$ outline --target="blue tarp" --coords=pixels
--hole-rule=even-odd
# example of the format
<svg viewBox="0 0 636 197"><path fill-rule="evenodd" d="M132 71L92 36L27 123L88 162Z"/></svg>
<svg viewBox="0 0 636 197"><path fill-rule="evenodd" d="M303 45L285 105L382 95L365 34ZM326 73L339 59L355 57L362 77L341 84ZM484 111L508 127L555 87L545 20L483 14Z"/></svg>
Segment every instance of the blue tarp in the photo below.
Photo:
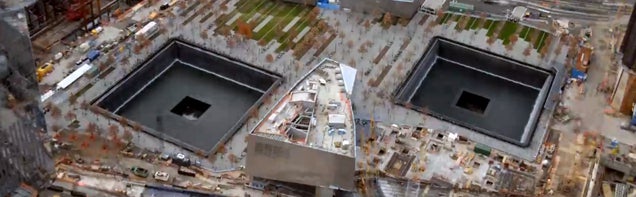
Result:
<svg viewBox="0 0 636 197"><path fill-rule="evenodd" d="M323 2L319 2L318 1L317 6L323 9L332 10L340 10L339 5L335 4L331 4Z"/></svg>
<svg viewBox="0 0 636 197"><path fill-rule="evenodd" d="M583 72L578 70L575 68L573 68L571 72L571 76L569 77L581 80L585 80L587 78L587 74Z"/></svg>

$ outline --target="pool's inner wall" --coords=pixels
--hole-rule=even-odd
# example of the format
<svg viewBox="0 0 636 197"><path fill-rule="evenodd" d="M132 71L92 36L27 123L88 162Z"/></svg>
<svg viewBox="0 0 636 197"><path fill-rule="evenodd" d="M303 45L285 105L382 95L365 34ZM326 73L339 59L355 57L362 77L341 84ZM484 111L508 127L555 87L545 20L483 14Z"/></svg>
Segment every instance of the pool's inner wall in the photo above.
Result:
<svg viewBox="0 0 636 197"><path fill-rule="evenodd" d="M250 115L248 112L259 108L263 101L283 80L282 76L253 66L234 59L229 58L210 52L176 39L171 39L155 53L139 65L133 71L91 102L92 105L98 107L100 113L105 116L117 120L122 118L117 111L122 108L157 78L164 72L168 70L174 61L181 61L191 66L199 68L211 73L242 84L262 93L263 94L230 129L221 137L220 141L209 143L215 143L214 147L208 150L200 148L145 125L141 125L144 132L161 139L175 144L191 151L201 151L207 155L213 154L219 145L226 142L240 128Z"/></svg>
<svg viewBox="0 0 636 197"><path fill-rule="evenodd" d="M450 122L470 129L479 131L484 134L501 139L507 142L520 146L528 146L530 142L537 123L542 111L549 90L552 84L553 76L552 71L541 69L531 65L501 56L441 37L435 37L431 41L425 53L410 72L408 77L394 93L395 102L402 105L408 104L416 110L420 111L421 107L411 102L427 75L438 59L444 59L468 66L487 74L507 79L512 83L521 84L538 91L538 95L534 103L532 112L529 116L527 124L524 129L522 136L518 139L513 139L503 136L498 135L492 131L481 128L476 125L453 118L432 110L423 110L428 114ZM462 80L460 79L454 79L450 75L447 80Z"/></svg>
<svg viewBox="0 0 636 197"><path fill-rule="evenodd" d="M121 108L140 91L162 73L169 68L173 61L181 61L218 75L245 85L264 93L268 91L281 77L254 68L243 63L196 48L180 41L174 40L168 44L157 53L148 59L123 81L118 83L118 87L114 88L105 94L97 103L97 105L107 110L118 114L119 108Z"/></svg>

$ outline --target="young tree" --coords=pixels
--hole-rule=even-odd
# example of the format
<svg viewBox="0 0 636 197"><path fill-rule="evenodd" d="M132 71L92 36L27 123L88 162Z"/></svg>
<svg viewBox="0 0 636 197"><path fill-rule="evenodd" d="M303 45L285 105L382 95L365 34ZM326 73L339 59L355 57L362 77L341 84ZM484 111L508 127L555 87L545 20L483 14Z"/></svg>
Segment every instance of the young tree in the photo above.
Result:
<svg viewBox="0 0 636 197"><path fill-rule="evenodd" d="M493 36L489 36L491 37L488 37L487 42L490 46L491 45L496 41L496 38Z"/></svg>
<svg viewBox="0 0 636 197"><path fill-rule="evenodd" d="M388 12L386 13L385 13L382 19L382 22L383 26L385 29L390 27L392 25L393 21L391 14Z"/></svg>
<svg viewBox="0 0 636 197"><path fill-rule="evenodd" d="M124 129L123 139L127 141L131 141L133 137L133 135L131 131L127 129Z"/></svg>
<svg viewBox="0 0 636 197"><path fill-rule="evenodd" d="M142 128L141 124L140 124L136 122L135 121L132 125L132 129L135 131L141 131L142 129Z"/></svg>
<svg viewBox="0 0 636 197"><path fill-rule="evenodd" d="M402 63L398 63L396 67L396 71L399 71L397 72L398 74L403 72L404 70L404 64Z"/></svg>
<svg viewBox="0 0 636 197"><path fill-rule="evenodd" d="M228 159L231 163L235 164L239 162L238 158L235 154L231 153L228 154Z"/></svg>
<svg viewBox="0 0 636 197"><path fill-rule="evenodd" d="M60 108L54 105L51 105L50 110L51 117L53 117L55 119L59 119L61 115L62 112Z"/></svg>
<svg viewBox="0 0 636 197"><path fill-rule="evenodd" d="M65 116L64 115L65 120L70 121L76 118L76 114L71 111L68 111Z"/></svg>
<svg viewBox="0 0 636 197"><path fill-rule="evenodd" d="M119 127L118 126L113 124L114 125L111 125L108 127L109 133L113 138L116 137L119 131Z"/></svg>
<svg viewBox="0 0 636 197"><path fill-rule="evenodd" d="M204 39L208 39L208 31L206 30L204 30L200 32L200 37Z"/></svg>
<svg viewBox="0 0 636 197"><path fill-rule="evenodd" d="M250 24L243 22L245 21L240 20L237 22L237 26L238 32L241 36L242 35L247 38L252 38L252 28L250 25Z"/></svg>
<svg viewBox="0 0 636 197"><path fill-rule="evenodd" d="M350 59L350 61L348 63L349 66L354 67L355 67L356 63L357 62L353 59Z"/></svg>
<svg viewBox="0 0 636 197"><path fill-rule="evenodd" d="M347 44L347 47L351 49L352 47L353 49L354 43L352 40L348 40L350 41L347 41L346 46Z"/></svg>
<svg viewBox="0 0 636 197"><path fill-rule="evenodd" d="M226 151L225 144L220 144L217 149L216 152L218 154L225 154L227 150Z"/></svg>
<svg viewBox="0 0 636 197"><path fill-rule="evenodd" d="M438 20L442 20L444 15L446 14L444 13L441 9L437 11L436 15L438 19Z"/></svg>
<svg viewBox="0 0 636 197"><path fill-rule="evenodd" d="M51 130L53 130L53 132L58 132L63 128L59 125L55 124L52 126L51 125Z"/></svg>
<svg viewBox="0 0 636 197"><path fill-rule="evenodd" d="M272 63L274 60L274 58L272 54L269 54L266 56L266 60L268 63Z"/></svg>
<svg viewBox="0 0 636 197"><path fill-rule="evenodd" d="M515 34L514 34L509 37L510 44L514 45L518 40L518 36Z"/></svg>
<svg viewBox="0 0 636 197"><path fill-rule="evenodd" d="M86 100L83 100L80 104L80 108L84 110L87 110L90 105Z"/></svg>
<svg viewBox="0 0 636 197"><path fill-rule="evenodd" d="M368 29L369 31L370 26L371 28L371 24L370 20L365 20L363 25L367 31Z"/></svg>
<svg viewBox="0 0 636 197"><path fill-rule="evenodd" d="M127 121L129 120L124 117L120 117L118 120L119 124L123 127L124 127L128 126L129 122Z"/></svg>
<svg viewBox="0 0 636 197"><path fill-rule="evenodd" d="M236 47L237 43L236 39L234 38L228 38L227 41L226 41L229 48L233 48Z"/></svg>
<svg viewBox="0 0 636 197"><path fill-rule="evenodd" d="M358 50L358 52L362 53L366 53L367 51L366 46L367 45L364 44L360 45L360 46Z"/></svg>
<svg viewBox="0 0 636 197"><path fill-rule="evenodd" d="M98 132L97 131L98 128L96 123L92 122L88 122L85 129L85 132L90 133Z"/></svg>
<svg viewBox="0 0 636 197"><path fill-rule="evenodd" d="M531 50L532 48L529 44L528 48L527 46L525 50L524 48L523 55L527 57L528 56L531 54Z"/></svg>
<svg viewBox="0 0 636 197"><path fill-rule="evenodd" d="M258 45L263 46L267 45L267 41L263 40L265 39L261 39L258 41Z"/></svg>

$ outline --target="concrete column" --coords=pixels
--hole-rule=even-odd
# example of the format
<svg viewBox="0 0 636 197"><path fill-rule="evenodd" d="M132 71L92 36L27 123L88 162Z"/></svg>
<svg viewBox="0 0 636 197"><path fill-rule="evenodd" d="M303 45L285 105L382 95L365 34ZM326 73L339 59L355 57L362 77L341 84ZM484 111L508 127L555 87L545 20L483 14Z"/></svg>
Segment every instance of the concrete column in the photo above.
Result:
<svg viewBox="0 0 636 197"><path fill-rule="evenodd" d="M621 113L629 115L633 114L632 113L632 106L636 99L636 73L630 69L623 66L619 72L619 74L617 78L617 82L614 88L614 91L612 95L611 106L616 109Z"/></svg>
<svg viewBox="0 0 636 197"><path fill-rule="evenodd" d="M334 190L329 188L320 187L316 187L315 194L316 197L330 197L334 196Z"/></svg>

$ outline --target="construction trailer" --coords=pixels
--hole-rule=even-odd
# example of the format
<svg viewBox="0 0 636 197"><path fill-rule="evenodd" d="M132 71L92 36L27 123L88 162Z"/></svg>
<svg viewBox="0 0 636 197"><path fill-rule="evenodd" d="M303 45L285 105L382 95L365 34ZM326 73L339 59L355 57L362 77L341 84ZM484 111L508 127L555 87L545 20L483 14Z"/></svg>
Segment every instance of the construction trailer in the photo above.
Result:
<svg viewBox="0 0 636 197"><path fill-rule="evenodd" d="M447 0L427 0L421 5L420 10L420 11L428 14L435 15L444 5L446 1Z"/></svg>
<svg viewBox="0 0 636 197"><path fill-rule="evenodd" d="M514 22L518 22L522 21L524 17L525 17L528 10L526 7L520 6L516 6L508 16L508 20Z"/></svg>
<svg viewBox="0 0 636 197"><path fill-rule="evenodd" d="M418 11L424 0L340 0L340 7L345 10L350 10L350 11L366 13L379 14L389 13L393 16L399 17L407 19L411 19Z"/></svg>
<svg viewBox="0 0 636 197"><path fill-rule="evenodd" d="M463 13L467 12L471 12L474 10L474 6L470 4L462 3L454 1L449 2L449 6L448 10L450 11Z"/></svg>

